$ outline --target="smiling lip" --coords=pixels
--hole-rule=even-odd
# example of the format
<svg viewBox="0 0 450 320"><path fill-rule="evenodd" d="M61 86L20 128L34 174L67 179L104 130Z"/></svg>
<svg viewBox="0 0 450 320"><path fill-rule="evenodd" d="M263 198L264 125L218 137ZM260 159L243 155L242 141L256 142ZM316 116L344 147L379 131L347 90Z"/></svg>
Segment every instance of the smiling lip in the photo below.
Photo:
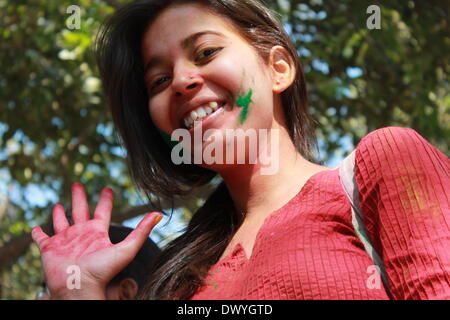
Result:
<svg viewBox="0 0 450 320"><path fill-rule="evenodd" d="M207 125L225 111L226 107L228 107L228 103L226 102L222 102L217 110L203 118L201 121L195 121L193 126L187 129L192 134L197 126L201 124L203 126L209 126Z"/></svg>
<svg viewBox="0 0 450 320"><path fill-rule="evenodd" d="M183 109L186 111L181 112L179 117L178 118L178 124L179 128L186 128L184 121L190 114L192 111L196 110L201 107L205 107L209 105L209 103L213 102L217 102L218 103L218 107L216 110L205 117L204 116L200 122L201 122L208 118L209 117L214 114L226 104L226 101L222 99L206 98L202 99L198 99L193 102L195 103L190 103L188 107Z"/></svg>

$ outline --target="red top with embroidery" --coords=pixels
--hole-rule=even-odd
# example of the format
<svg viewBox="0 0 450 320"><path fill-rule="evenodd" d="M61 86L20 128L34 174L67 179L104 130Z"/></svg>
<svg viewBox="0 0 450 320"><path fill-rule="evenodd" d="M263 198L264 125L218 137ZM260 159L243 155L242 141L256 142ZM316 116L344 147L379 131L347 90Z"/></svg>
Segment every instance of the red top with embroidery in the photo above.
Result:
<svg viewBox="0 0 450 320"><path fill-rule="evenodd" d="M251 257L247 258L243 248L239 243L231 253L213 266L205 281L191 299L390 299L370 257L356 234L352 222L350 203L340 184L338 169L321 171L312 176L297 195L281 208L267 217L257 235ZM355 173L364 220L371 241L383 261L387 274L389 288L394 299L450 299L450 211L449 207L450 177L450 160L411 128L387 127L373 132L364 137L356 148L355 163Z"/></svg>

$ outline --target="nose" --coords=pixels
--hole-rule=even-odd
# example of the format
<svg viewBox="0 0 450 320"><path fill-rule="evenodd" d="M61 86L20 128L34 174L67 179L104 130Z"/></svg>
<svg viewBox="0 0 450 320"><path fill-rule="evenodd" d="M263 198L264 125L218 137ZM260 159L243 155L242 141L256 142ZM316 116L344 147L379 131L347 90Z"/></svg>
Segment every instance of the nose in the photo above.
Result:
<svg viewBox="0 0 450 320"><path fill-rule="evenodd" d="M187 96L192 94L198 91L201 87L203 83L203 79L199 75L194 68L190 68L187 66L181 66L174 72L174 76L172 86L175 96L179 97L183 96Z"/></svg>

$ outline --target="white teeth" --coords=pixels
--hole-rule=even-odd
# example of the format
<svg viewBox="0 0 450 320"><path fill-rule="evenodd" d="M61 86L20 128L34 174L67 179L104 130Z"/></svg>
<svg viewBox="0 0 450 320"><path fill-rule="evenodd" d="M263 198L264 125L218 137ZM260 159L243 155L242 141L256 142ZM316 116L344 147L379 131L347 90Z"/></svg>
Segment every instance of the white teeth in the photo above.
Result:
<svg viewBox="0 0 450 320"><path fill-rule="evenodd" d="M191 117L187 117L184 119L184 123L187 128L193 125L194 121Z"/></svg>
<svg viewBox="0 0 450 320"><path fill-rule="evenodd" d="M192 120L196 120L198 117L198 115L196 111L191 111L190 116L192 119Z"/></svg>
<svg viewBox="0 0 450 320"><path fill-rule="evenodd" d="M196 111L199 118L203 118L207 115L205 109L202 107L198 108L197 107Z"/></svg>
<svg viewBox="0 0 450 320"><path fill-rule="evenodd" d="M216 111L219 107L219 106L218 102L210 102L209 104L202 106L201 106L194 110L189 113L189 114L183 121L186 128L190 128L194 126L194 122L200 121L208 115Z"/></svg>
<svg viewBox="0 0 450 320"><path fill-rule="evenodd" d="M218 103L216 102L210 102L209 105L213 110L217 110L218 108Z"/></svg>

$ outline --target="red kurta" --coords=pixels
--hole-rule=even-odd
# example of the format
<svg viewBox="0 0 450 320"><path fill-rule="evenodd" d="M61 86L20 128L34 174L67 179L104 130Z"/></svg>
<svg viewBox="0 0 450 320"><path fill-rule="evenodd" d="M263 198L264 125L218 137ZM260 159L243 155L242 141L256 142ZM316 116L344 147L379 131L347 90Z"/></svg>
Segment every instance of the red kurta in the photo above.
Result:
<svg viewBox="0 0 450 320"><path fill-rule="evenodd" d="M350 203L340 184L338 169L319 172L312 176L297 195L281 208L268 216L258 232L251 257L247 258L243 248L239 243L231 253L213 266L203 285L191 299L390 299L373 266L373 263L356 234L352 222ZM365 224L372 243L384 262L388 278L390 291L394 299L450 299L450 161L444 154L430 144L411 128L387 127L370 133L357 145L355 159L355 175L358 186L361 207L365 217Z"/></svg>

